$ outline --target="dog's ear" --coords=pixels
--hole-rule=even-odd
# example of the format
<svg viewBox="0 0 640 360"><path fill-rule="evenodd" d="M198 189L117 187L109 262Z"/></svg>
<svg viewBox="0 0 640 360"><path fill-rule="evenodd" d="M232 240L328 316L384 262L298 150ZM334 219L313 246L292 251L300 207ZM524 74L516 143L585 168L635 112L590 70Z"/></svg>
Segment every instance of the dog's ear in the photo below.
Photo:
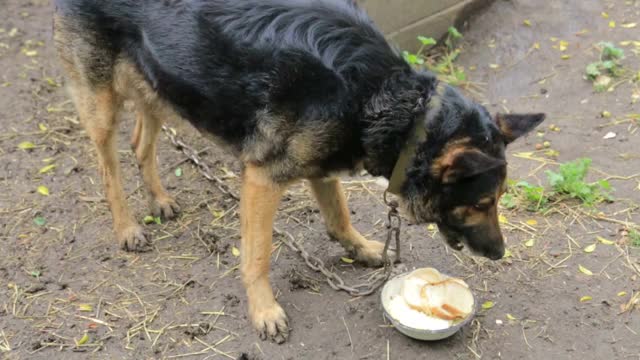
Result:
<svg viewBox="0 0 640 360"><path fill-rule="evenodd" d="M527 133L544 121L546 115L542 113L530 114L502 114L498 113L496 116L496 122L505 140L505 143L508 144L514 141L518 138Z"/></svg>
<svg viewBox="0 0 640 360"><path fill-rule="evenodd" d="M495 158L484 153L478 150L454 150L439 159L437 165L439 175L443 184L450 184L485 172L500 166L506 165L506 160Z"/></svg>

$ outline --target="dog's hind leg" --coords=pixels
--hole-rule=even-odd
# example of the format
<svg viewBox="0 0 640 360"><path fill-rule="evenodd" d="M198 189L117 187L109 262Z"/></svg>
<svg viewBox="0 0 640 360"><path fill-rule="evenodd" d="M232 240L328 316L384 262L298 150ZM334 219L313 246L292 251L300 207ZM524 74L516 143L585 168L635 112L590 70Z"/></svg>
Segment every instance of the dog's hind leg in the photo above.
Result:
<svg viewBox="0 0 640 360"><path fill-rule="evenodd" d="M177 215L180 209L177 203L164 188L159 177L156 152L158 134L162 125L162 120L150 110L147 105L140 103L136 103L136 124L131 142L132 148L135 153L140 170L142 174L143 180L148 192L150 207L154 216L160 216L166 219L172 219Z"/></svg>
<svg viewBox="0 0 640 360"><path fill-rule="evenodd" d="M378 266L382 264L382 255L384 244L376 241L370 241L365 238L352 226L345 196L338 178L328 178L326 179L314 179L310 180L311 189L318 203L326 225L329 235L339 241L343 247L359 261L371 266ZM393 256L392 251L389 249L389 255Z"/></svg>
<svg viewBox="0 0 640 360"><path fill-rule="evenodd" d="M243 175L240 207L241 229L241 267L242 279L247 292L250 317L262 340L268 338L279 343L284 342L288 336L288 327L286 314L276 300L269 282L269 272L272 247L272 234L274 217L280 200L285 188L272 182L266 174L258 167L247 165Z"/></svg>
<svg viewBox="0 0 640 360"><path fill-rule="evenodd" d="M148 244L141 226L137 224L129 209L121 181L121 173L116 144L117 118L120 102L117 95L110 85L102 85L98 88L91 88L87 85L75 85L71 83L71 92L81 121L88 134L95 146L99 163L99 167L105 190L106 197L112 214L114 228L118 242L123 249L132 251L141 250Z"/></svg>

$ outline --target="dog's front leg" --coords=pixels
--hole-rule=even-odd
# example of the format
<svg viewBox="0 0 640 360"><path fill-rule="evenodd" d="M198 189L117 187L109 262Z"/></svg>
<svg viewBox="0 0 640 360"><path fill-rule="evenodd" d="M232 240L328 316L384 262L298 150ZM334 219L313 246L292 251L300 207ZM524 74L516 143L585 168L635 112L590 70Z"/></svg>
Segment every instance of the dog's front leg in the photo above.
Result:
<svg viewBox="0 0 640 360"><path fill-rule="evenodd" d="M335 178L327 178L325 179L310 179L310 183L312 191L318 203L326 225L329 235L340 242L344 248L356 258L356 260L371 266L380 266L383 262L382 253L385 245L376 241L369 241L363 236L352 226L346 199L339 179ZM393 251L389 251L390 256L393 256Z"/></svg>
<svg viewBox="0 0 640 360"><path fill-rule="evenodd" d="M272 246L272 232L274 216L284 190L283 186L273 183L262 169L251 165L247 165L244 172L241 195L240 213L241 221L241 269L243 282L247 292L250 318L263 340L268 338L279 343L284 342L288 336L288 327L286 314L276 300L269 282L269 271Z"/></svg>

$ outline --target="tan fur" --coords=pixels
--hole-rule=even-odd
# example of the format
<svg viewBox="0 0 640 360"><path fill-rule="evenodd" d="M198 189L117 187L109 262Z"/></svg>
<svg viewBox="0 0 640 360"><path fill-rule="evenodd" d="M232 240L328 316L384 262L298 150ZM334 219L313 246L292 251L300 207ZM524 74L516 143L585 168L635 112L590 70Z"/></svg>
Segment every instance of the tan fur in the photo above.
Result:
<svg viewBox="0 0 640 360"><path fill-rule="evenodd" d="M317 201L324 219L328 232L333 238L337 239L346 250L355 255L356 259L362 262L373 265L378 265L382 263L382 253L384 246L382 243L375 241L370 241L365 238L352 226L346 199L339 180L335 178L319 179L310 180L310 187ZM389 255L393 256L392 251Z"/></svg>
<svg viewBox="0 0 640 360"><path fill-rule="evenodd" d="M442 151L442 155L435 159L431 167L431 173L435 176L442 177L446 171L448 167L452 165L457 156L466 151L469 151L468 143L470 142L470 139L465 137L461 139L450 142L445 147Z"/></svg>
<svg viewBox="0 0 640 360"><path fill-rule="evenodd" d="M272 182L268 173L263 169L250 164L245 167L243 177L240 206L241 220L241 269L242 277L247 293L250 317L263 338L264 336L275 337L279 335L286 337L288 330L286 314L276 300L269 282L269 272L272 243L272 233L274 217L280 200L285 188Z"/></svg>
<svg viewBox="0 0 640 360"><path fill-rule="evenodd" d="M172 218L180 208L161 184L156 156L156 142L163 120L180 117L153 89L134 65L123 58L114 59L79 35L83 32L73 23L64 23L65 19L55 18L54 35L60 59L69 79L69 89L83 125L96 147L107 199L112 213L115 233L122 247L129 250L141 250L147 242L144 233L130 212L123 189L116 145L118 114L126 100L133 101L136 113L136 123L131 139L131 146L135 154L150 200L152 211L157 215ZM316 165L319 147L328 147L335 132L320 124L308 126L292 134L291 122L264 111L260 116L255 134L243 143L233 148L211 135L217 143L233 150L244 163L240 209L242 242L241 247L241 271L248 298L250 318L262 336L284 341L288 333L287 316L277 301L269 282L269 272L274 217L281 197L286 187L279 178L317 178L322 170ZM380 264L383 244L366 240L351 224L345 198L337 178L324 180L311 180L312 189L318 200L330 234L341 242L345 248L355 253L357 259L372 264ZM272 161L272 154L284 152L288 155ZM269 167L261 165L269 161ZM284 145L285 149L273 148Z"/></svg>
<svg viewBox="0 0 640 360"><path fill-rule="evenodd" d="M158 174L156 155L156 141L164 117L174 115L132 65L124 61L117 61L111 70L101 72L95 69L85 69L86 64L104 65L99 52L72 35L71 25L59 18L55 18L54 38L61 63L68 77L69 91L76 107L81 122L95 146L106 197L112 214L114 230L118 241L122 248L129 250L142 250L147 243L142 227L136 222L128 206L122 184L122 179L117 150L117 141L116 137L119 113L125 100L133 100L136 108L136 124L131 142L145 184L149 194L151 209L155 215L171 219L179 210L178 205L162 186Z"/></svg>

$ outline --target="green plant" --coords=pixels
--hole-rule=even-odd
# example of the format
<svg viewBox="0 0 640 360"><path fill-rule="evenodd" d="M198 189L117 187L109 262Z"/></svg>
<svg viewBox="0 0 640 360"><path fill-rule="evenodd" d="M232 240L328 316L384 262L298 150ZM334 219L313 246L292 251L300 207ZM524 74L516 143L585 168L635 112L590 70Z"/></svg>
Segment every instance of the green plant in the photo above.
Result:
<svg viewBox="0 0 640 360"><path fill-rule="evenodd" d="M546 192L544 187L532 185L525 181L516 182L509 180L509 191L502 196L501 201L501 205L508 209L512 209L520 205L525 207L529 211L537 211L544 210L549 202L549 196L551 195Z"/></svg>
<svg viewBox="0 0 640 360"><path fill-rule="evenodd" d="M430 37L418 36L418 40L422 45L415 54L404 50L403 55L408 63L414 66L421 67L425 67L429 70L435 73L444 81L453 85L461 85L467 81L467 77L463 67L453 64L461 52L456 46L457 41L462 38L462 34L454 27L450 27L444 42L445 46L443 53L438 56L429 57L424 54L425 50L437 45L437 41Z"/></svg>
<svg viewBox="0 0 640 360"><path fill-rule="evenodd" d="M591 159L583 158L571 162L560 165L558 173L548 170L546 172L549 183L555 193L572 198L580 199L584 204L591 206L599 202L611 200L610 192L612 188L608 181L602 180L592 183L584 182L591 163Z"/></svg>
<svg viewBox="0 0 640 360"><path fill-rule="evenodd" d="M599 61L591 63L585 68L585 78L593 82L595 90L599 92L607 90L611 82L611 78L620 76L625 71L621 66L620 62L624 57L624 50L609 42L602 42L597 45L600 50L600 56Z"/></svg>
<svg viewBox="0 0 640 360"><path fill-rule="evenodd" d="M628 236L630 240L630 244L634 247L640 247L640 232L637 231L633 229L632 229L628 231Z"/></svg>

